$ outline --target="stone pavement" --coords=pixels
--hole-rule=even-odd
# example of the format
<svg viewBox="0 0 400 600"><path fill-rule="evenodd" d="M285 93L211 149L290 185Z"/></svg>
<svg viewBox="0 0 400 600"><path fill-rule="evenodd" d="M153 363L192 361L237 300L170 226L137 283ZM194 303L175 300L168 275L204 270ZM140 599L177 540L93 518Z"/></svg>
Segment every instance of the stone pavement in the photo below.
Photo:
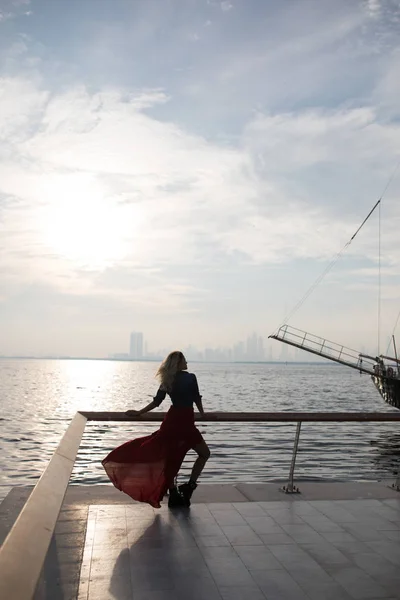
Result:
<svg viewBox="0 0 400 600"><path fill-rule="evenodd" d="M277 484L223 486L201 485L196 492L196 501L189 510L170 511L165 505L159 510L134 502L109 486L71 486L66 497L36 596L37 600L127 600L212 600L217 599L244 600L313 600L400 599L400 495L383 484L303 484L301 495L288 496L279 492ZM8 527L11 521L12 506L22 505L30 490L14 488L0 507L0 520L8 512Z"/></svg>
<svg viewBox="0 0 400 600"><path fill-rule="evenodd" d="M175 599L210 600L256 600L349 599L400 598L400 500L362 500L328 501L214 503L193 505L191 509L171 511L164 507L157 511L148 506L132 505L90 506L78 600L171 600Z"/></svg>

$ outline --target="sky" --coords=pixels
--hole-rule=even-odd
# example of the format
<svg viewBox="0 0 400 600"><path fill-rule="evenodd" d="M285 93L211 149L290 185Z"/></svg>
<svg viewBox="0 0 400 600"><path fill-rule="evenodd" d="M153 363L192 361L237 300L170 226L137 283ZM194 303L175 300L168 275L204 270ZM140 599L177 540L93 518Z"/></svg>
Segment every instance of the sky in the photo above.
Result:
<svg viewBox="0 0 400 600"><path fill-rule="evenodd" d="M273 333L348 240L383 193L381 204L328 275L293 316L288 324L357 349L385 350L400 309L400 168L400 52L400 0L387 0L127 0L0 0L0 354L61 354L98 357L127 350L130 330L142 330L150 349L229 345L255 331L265 337Z"/></svg>

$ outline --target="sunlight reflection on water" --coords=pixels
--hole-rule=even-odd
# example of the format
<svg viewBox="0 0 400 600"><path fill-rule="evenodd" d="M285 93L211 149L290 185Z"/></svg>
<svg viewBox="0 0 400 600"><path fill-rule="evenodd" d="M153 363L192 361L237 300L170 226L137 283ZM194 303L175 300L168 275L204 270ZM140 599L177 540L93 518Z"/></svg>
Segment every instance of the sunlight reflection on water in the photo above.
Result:
<svg viewBox="0 0 400 600"><path fill-rule="evenodd" d="M79 360L22 360L0 359L1 456L2 486L33 483L48 462L69 422L77 410L119 411L140 407L148 403L157 386L154 376L157 365L153 363ZM359 411L388 411L393 410L383 403L369 379L350 370L332 365L218 365L196 364L191 366L198 376L206 410L233 411ZM375 479L391 477L397 472L400 462L400 438L397 424L333 424L303 424L296 471L299 478L343 480L350 479ZM281 480L286 477L289 467L295 426L276 424L200 424L213 453L202 480L220 482ZM111 448L134 437L146 435L155 429L156 425L114 423L88 423L71 480L76 483L98 483L107 481L100 462ZM183 470L188 469L193 458L190 454ZM159 410L166 410L170 404L167 399Z"/></svg>

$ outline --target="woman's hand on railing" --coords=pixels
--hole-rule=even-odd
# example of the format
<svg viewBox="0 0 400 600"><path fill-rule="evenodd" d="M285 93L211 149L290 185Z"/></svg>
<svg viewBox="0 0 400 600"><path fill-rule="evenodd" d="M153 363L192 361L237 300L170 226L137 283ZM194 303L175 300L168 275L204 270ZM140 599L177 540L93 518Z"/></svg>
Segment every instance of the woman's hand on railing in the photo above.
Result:
<svg viewBox="0 0 400 600"><path fill-rule="evenodd" d="M137 417L141 415L140 411L136 410L128 410L124 413L128 416L137 416Z"/></svg>

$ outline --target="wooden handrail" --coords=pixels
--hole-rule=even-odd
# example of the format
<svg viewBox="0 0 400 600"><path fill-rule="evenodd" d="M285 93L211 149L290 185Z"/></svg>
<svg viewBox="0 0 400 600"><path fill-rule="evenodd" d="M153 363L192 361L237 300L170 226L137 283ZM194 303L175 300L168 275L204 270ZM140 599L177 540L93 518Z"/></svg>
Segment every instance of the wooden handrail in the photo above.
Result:
<svg viewBox="0 0 400 600"><path fill-rule="evenodd" d="M306 422L387 422L400 421L400 411L392 411L388 412L208 412L202 418L199 413L195 413L195 420L201 422ZM79 413L86 417L88 421L138 422L161 422L164 418L166 413L162 412L152 412L139 416L129 416L124 412L114 412L82 411Z"/></svg>

